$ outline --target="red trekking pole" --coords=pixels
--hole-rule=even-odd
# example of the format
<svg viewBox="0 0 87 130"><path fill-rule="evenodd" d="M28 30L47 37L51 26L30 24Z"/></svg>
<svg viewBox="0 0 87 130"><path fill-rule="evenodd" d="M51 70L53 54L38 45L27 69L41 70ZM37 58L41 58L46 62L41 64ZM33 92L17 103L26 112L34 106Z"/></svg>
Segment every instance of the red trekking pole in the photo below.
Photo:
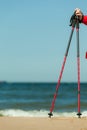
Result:
<svg viewBox="0 0 87 130"><path fill-rule="evenodd" d="M49 114L48 112L49 117L53 116L52 112L53 112L54 107L56 99L58 92L58 91L60 84L63 72L66 61L68 54L68 50L69 52L70 45L72 38L72 37L74 30L76 22L74 19L72 25L69 26L72 26L71 34L70 35L67 47L65 54L64 59L60 73L57 85L56 86L56 92L54 93L54 97L51 105L50 112Z"/></svg>
<svg viewBox="0 0 87 130"><path fill-rule="evenodd" d="M81 118L79 117L83 114L80 113L80 57L79 44L79 21L77 17L76 29L77 39L77 67L78 81L78 113L77 114L79 118Z"/></svg>

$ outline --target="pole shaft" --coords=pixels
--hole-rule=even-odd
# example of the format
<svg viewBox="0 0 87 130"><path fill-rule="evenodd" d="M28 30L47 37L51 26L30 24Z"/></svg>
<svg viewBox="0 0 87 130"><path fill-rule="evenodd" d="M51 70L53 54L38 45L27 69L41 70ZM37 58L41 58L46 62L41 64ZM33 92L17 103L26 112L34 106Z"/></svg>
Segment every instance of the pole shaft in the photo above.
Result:
<svg viewBox="0 0 87 130"><path fill-rule="evenodd" d="M50 114L49 112L48 114L50 118L52 116L52 112L54 108L56 99L58 92L58 91L60 84L63 72L66 61L66 60L70 46L71 41L72 37L74 31L75 23L74 24L72 27L71 33L69 39L66 51L63 62L62 66L58 80L58 82L56 88L56 93L55 91L54 95L51 106L50 110Z"/></svg>
<svg viewBox="0 0 87 130"><path fill-rule="evenodd" d="M78 56L77 61L78 73L78 113L80 113L80 58Z"/></svg>
<svg viewBox="0 0 87 130"><path fill-rule="evenodd" d="M72 37L74 31L74 27L72 27L71 33L69 39L68 44L65 55L67 57L70 45Z"/></svg>
<svg viewBox="0 0 87 130"><path fill-rule="evenodd" d="M50 112L51 114L54 108L55 103L58 92L58 88L59 88L62 76L62 75L66 61L66 57L64 57L64 59L60 73L58 81L56 88L56 93L55 91L54 96L50 110Z"/></svg>
<svg viewBox="0 0 87 130"><path fill-rule="evenodd" d="M78 114L77 114L79 118L81 114L80 111L80 55L79 42L79 22L77 21L76 31L77 33L77 67L78 81Z"/></svg>

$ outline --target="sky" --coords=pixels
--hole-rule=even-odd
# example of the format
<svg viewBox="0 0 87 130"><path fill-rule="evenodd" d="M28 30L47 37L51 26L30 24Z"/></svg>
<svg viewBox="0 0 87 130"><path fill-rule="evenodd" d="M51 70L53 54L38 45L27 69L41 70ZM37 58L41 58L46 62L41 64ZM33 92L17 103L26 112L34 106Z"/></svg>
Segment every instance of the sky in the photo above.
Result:
<svg viewBox="0 0 87 130"><path fill-rule="evenodd" d="M73 13L75 8L79 7L86 16L87 13L87 1L79 0L81 1L71 0L72 1L68 0L67 1L63 0L59 1L60 0L0 0L0 81L19 82L57 82L60 72L63 61L71 30L71 28L69 25L70 18ZM77 82L77 59L76 36L76 30L75 30L73 35L69 52L64 70L62 80L64 82ZM87 61L85 58L85 54L87 50L87 26L81 23L79 31L80 51L81 78L81 82L87 82Z"/></svg>

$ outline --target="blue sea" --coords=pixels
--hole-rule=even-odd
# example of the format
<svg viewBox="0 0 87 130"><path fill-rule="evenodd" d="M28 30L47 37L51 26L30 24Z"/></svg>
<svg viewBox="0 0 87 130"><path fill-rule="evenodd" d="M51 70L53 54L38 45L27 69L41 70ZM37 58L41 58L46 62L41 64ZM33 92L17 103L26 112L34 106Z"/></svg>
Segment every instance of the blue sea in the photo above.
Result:
<svg viewBox="0 0 87 130"><path fill-rule="evenodd" d="M16 83L0 82L0 115L3 116L16 116L21 117L19 116L26 117L48 117L48 113L49 113L54 94L56 89L56 84L58 83L20 83ZM58 93L56 100L55 105L53 112L53 115L57 117L62 116L76 116L78 110L77 107L77 97L78 91L77 93L78 86L77 88L77 83L61 83L59 88ZM87 116L87 83L81 83L81 110L82 116Z"/></svg>

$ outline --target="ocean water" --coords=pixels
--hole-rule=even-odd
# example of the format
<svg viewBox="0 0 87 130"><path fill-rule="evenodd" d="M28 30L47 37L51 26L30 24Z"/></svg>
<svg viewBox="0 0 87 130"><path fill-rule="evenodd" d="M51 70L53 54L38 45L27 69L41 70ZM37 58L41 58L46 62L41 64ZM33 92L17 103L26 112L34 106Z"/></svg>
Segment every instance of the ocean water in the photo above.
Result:
<svg viewBox="0 0 87 130"><path fill-rule="evenodd" d="M0 115L5 116L12 116L37 117L48 117L48 113L49 113L54 94L56 89L56 84L58 83L13 83L1 82L0 85ZM61 83L59 88L58 93L56 100L55 105L53 112L54 116L76 116L78 110L77 107L77 93L78 95L77 88L77 83ZM81 83L81 110L82 116L87 116L87 83Z"/></svg>

